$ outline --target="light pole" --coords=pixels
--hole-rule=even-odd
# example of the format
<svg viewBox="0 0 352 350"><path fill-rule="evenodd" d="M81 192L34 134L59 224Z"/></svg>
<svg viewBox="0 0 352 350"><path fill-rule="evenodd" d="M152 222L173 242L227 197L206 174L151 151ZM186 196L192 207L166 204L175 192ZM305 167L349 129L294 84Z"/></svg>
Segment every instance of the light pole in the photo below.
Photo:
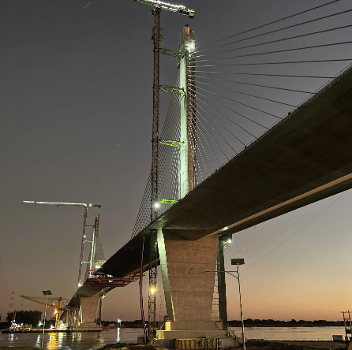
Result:
<svg viewBox="0 0 352 350"><path fill-rule="evenodd" d="M81 246L80 261L78 277L78 288L82 286L81 279L81 273L83 261L84 248L85 238L86 237L85 232L87 224L88 208L94 207L101 208L101 205L94 204L90 203L81 203L59 202L45 202L27 201L23 201L23 203L28 204L50 205L57 206L57 207L62 206L83 206L84 208L83 225L83 229Z"/></svg>
<svg viewBox="0 0 352 350"><path fill-rule="evenodd" d="M239 265L243 265L244 263L244 259L231 259L231 265L236 265L238 270L234 271L216 271L206 270L206 272L212 272L219 273L217 272L223 273L227 273L232 276L236 278L238 281L239 290L240 308L241 321L242 329L243 350L246 350L245 339L244 323L243 316L243 311L242 302L241 289L240 282L239 269ZM233 274L233 273L237 273L237 276Z"/></svg>
<svg viewBox="0 0 352 350"><path fill-rule="evenodd" d="M45 311L44 313L43 328L42 341L41 348L44 349L44 338L46 317L47 310L48 298L49 295L53 295L52 294L50 290L48 290L41 292L46 296Z"/></svg>
<svg viewBox="0 0 352 350"><path fill-rule="evenodd" d="M241 320L242 328L242 334L243 346L243 350L246 350L245 339L244 325L243 314L242 300L241 293L240 278L239 269L239 265L243 265L244 263L244 259L231 259L231 265L236 265L237 267L237 271L235 271L237 274L237 276L230 274L236 278L237 278L238 282L239 291L240 307Z"/></svg>

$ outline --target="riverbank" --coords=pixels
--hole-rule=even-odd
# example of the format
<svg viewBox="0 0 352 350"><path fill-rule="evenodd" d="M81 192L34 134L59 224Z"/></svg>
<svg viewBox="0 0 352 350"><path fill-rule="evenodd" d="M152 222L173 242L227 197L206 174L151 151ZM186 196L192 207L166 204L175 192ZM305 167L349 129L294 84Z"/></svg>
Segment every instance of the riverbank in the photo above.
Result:
<svg viewBox="0 0 352 350"><path fill-rule="evenodd" d="M348 349L348 344L343 342L323 341L277 341L255 340L250 340L246 342L246 346L247 350L318 350L340 350L344 349L348 350L352 350L350 346ZM165 350L165 348L158 346L127 344L116 343L118 344L110 344L103 347L98 350L113 350L117 349L128 350ZM238 350L243 348L241 347L234 349Z"/></svg>
<svg viewBox="0 0 352 350"><path fill-rule="evenodd" d="M343 349L347 349L348 344L343 342L323 341L277 341L255 340L251 340L246 343L247 349L252 350L306 350L327 349L334 350Z"/></svg>
<svg viewBox="0 0 352 350"><path fill-rule="evenodd" d="M246 344L247 350L318 350L343 350L341 349L351 350L352 346L348 346L349 344L341 342L325 341L276 341L254 340L249 340ZM167 349L159 346L141 345L120 343L106 345L98 350L113 350L117 349L130 350L165 350ZM0 350L38 350L38 347L30 347L26 346L22 347L14 347L0 346ZM236 350L243 348L241 346L240 348L236 348Z"/></svg>

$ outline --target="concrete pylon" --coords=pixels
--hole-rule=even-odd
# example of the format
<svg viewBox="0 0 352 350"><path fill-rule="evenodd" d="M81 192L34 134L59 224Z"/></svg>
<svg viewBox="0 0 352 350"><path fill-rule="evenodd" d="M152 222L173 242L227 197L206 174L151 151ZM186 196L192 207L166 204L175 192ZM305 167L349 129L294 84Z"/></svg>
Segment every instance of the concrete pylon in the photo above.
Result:
<svg viewBox="0 0 352 350"><path fill-rule="evenodd" d="M180 183L179 181L180 198L182 198L195 187L196 177L195 165L196 147L196 111L195 106L196 102L195 87L195 76L194 78L195 62L194 54L195 48L195 32L191 30L188 26L184 26L181 31L180 53L179 72L180 79L179 86L184 91L184 96L180 98L180 140L183 144L180 150Z"/></svg>
<svg viewBox="0 0 352 350"><path fill-rule="evenodd" d="M101 292L100 292L91 297L81 297L80 301L81 303L81 322L79 326L74 330L79 331L99 331L103 328L101 326L96 324L97 317L97 313L100 302L100 298Z"/></svg>
<svg viewBox="0 0 352 350"><path fill-rule="evenodd" d="M211 320L213 295L215 280L215 273L206 273L206 270L214 270L217 263L217 256L219 239L217 235L205 237L201 239L192 241L183 239L166 231L158 230L158 244L160 264L162 273L167 313L167 319L165 323L165 330L157 331L157 338L159 343L165 346L173 346L175 339L195 338L226 339L226 332L223 328L222 322L215 322Z"/></svg>
<svg viewBox="0 0 352 350"><path fill-rule="evenodd" d="M156 336L159 344L169 348L174 348L176 339L186 339L205 338L209 339L211 346L202 344L202 348L214 349L218 347L218 340L222 338L222 347L236 346L232 338L228 338L221 322L212 322L212 309L215 280L215 272L207 273L206 270L215 271L217 264L219 237L218 235L204 237L198 240L185 240L181 237L159 228L157 235L157 239L167 312L167 319L165 323L165 330L158 330ZM181 199L194 189L196 182L196 169L195 165L196 153L196 132L197 128L195 82L195 33L187 25L181 29L180 58L180 87L184 93L180 100L180 140L182 144L180 151L180 159L179 194ZM177 347L183 348L182 344Z"/></svg>

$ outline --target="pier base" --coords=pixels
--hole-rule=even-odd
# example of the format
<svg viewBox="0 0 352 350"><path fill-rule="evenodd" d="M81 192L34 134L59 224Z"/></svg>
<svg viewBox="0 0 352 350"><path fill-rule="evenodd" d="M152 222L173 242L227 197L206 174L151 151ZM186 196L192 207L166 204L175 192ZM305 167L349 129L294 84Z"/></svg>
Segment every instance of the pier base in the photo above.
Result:
<svg viewBox="0 0 352 350"><path fill-rule="evenodd" d="M158 344L168 348L185 349L195 349L206 348L210 350L212 349L216 350L219 346L222 348L239 347L240 343L235 338L230 336L226 331L222 329L222 322L165 322L165 330L157 330L157 337L156 344Z"/></svg>
<svg viewBox="0 0 352 350"><path fill-rule="evenodd" d="M212 307L215 278L214 270L216 270L219 235L205 237L197 240L186 240L166 230L158 230L158 244L160 263L162 274L168 321L165 322L165 330L157 330L157 336L156 343L169 348L175 348L177 342L179 349L194 349L188 346L199 346L202 341L206 343L209 350L216 349L215 345L221 342L221 347L234 347L239 344L234 338L228 337L227 331L223 329L223 323L211 321L212 317Z"/></svg>

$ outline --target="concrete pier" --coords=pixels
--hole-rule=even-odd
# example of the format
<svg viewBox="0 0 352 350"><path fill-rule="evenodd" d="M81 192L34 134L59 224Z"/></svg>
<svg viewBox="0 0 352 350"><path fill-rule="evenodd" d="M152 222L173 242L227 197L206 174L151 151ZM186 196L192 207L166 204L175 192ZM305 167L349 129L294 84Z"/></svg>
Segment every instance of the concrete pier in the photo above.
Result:
<svg viewBox="0 0 352 350"><path fill-rule="evenodd" d="M234 345L231 338L227 338L226 332L223 328L222 322L211 322L213 294L215 281L215 273L207 273L206 270L212 270L216 269L218 245L219 240L218 235L205 237L194 241L186 240L166 231L158 230L158 245L160 262L162 273L168 320L165 324L165 329L157 331L157 342L164 346L174 346L176 339L202 338L215 339L230 339L227 341Z"/></svg>
<svg viewBox="0 0 352 350"><path fill-rule="evenodd" d="M76 327L75 331L95 331L102 330L102 327L97 325L96 322L97 316L97 312L100 300L100 296L101 292L98 293L91 297L81 297L81 322L77 328Z"/></svg>

